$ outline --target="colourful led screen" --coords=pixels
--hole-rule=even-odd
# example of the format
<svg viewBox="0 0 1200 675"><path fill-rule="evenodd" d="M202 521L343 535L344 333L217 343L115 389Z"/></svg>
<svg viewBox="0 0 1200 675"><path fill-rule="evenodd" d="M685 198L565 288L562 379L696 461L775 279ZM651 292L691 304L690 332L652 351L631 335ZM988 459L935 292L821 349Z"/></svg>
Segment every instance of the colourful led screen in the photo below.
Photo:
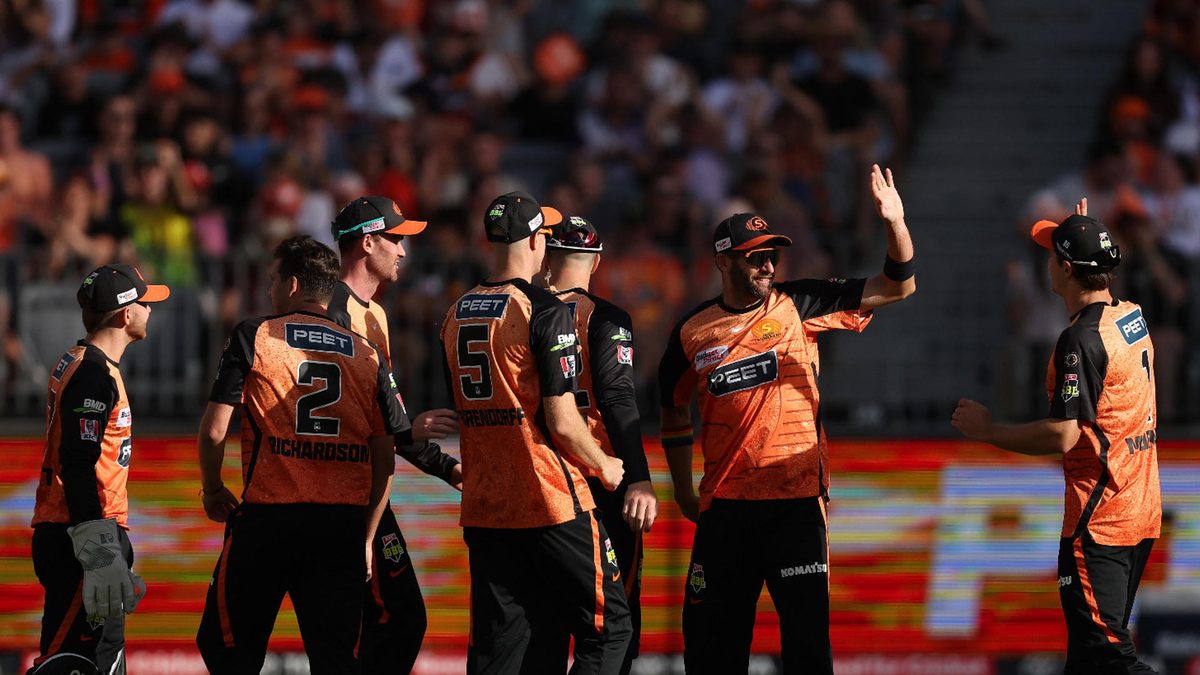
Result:
<svg viewBox="0 0 1200 675"><path fill-rule="evenodd" d="M834 441L830 541L834 653L949 654L1001 655L1063 650L1066 640L1058 605L1055 563L1061 517L1063 484L1059 466L1054 461L1025 458L955 441L872 442ZM127 625L131 656L139 650L191 651L206 589L221 543L222 527L205 519L198 500L194 441L186 439L137 439L130 472L131 530L139 572L149 584L148 596ZM416 563L428 609L427 654L455 657L465 652L468 616L466 552L457 523L457 492L405 466L400 468L392 501ZM27 653L36 648L42 598L29 561L29 521L41 457L41 440L0 440L0 565L0 651ZM645 541L642 654L667 654L681 652L680 606L693 528L671 504L666 467L656 441L647 440L663 515ZM1169 520L1145 576L1143 588L1200 589L1200 445L1166 444L1159 447L1164 503ZM778 651L777 625L767 593L763 593L754 646L759 653ZM302 648L293 616L285 610L277 625L271 648L284 653ZM297 541L295 549L278 551L281 566L310 544ZM226 466L226 482L236 483L237 467ZM235 461L237 448L229 447L229 462Z"/></svg>

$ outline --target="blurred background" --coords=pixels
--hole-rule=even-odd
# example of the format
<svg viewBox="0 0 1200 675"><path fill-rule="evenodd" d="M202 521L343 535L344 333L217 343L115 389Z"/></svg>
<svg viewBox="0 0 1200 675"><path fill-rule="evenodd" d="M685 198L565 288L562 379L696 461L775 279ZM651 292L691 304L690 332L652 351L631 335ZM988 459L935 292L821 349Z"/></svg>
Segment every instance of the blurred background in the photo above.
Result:
<svg viewBox="0 0 1200 675"><path fill-rule="evenodd" d="M593 290L629 310L636 327L639 398L665 514L647 544L642 674L680 672L679 608L692 529L674 510L658 441L655 371L668 331L686 310L720 291L709 248L714 224L731 213L752 210L797 242L780 266L780 278L868 276L881 268L886 242L867 189L866 173L876 161L894 169L917 248L919 294L883 312L863 335L823 335L822 414L833 441L832 521L834 634L839 673L1050 673L1066 646L1054 570L1062 475L1052 462L1018 459L952 440L948 419L958 397L976 398L1012 422L1043 415L1045 363L1068 317L1049 287L1044 253L1026 239L1032 221L1065 217L1081 195L1111 228L1125 256L1114 293L1142 305L1153 334L1166 525L1135 613L1140 648L1169 672L1200 674L1200 507L1200 2L1193 0L296 0L0 0L0 452L0 673L16 672L36 648L41 596L27 556L48 369L83 332L73 293L88 270L111 261L131 262L174 292L153 314L149 339L131 349L121 364L137 421L137 453L131 469L131 534L151 595L128 626L131 672L201 672L192 640L222 532L199 507L193 436L224 337L239 319L267 312L265 261L277 240L301 232L330 243L329 222L342 204L361 194L385 194L431 228L405 243L409 254L401 281L378 297L389 313L398 383L412 411L447 405L436 325L452 300L483 277L488 256L480 222L492 196L518 188L597 225L607 244ZM404 466L393 500L418 566L432 621L419 673L461 672L466 635L466 571L454 493ZM285 611L277 628L268 672L306 672L294 620ZM776 628L764 593L753 672L775 673Z"/></svg>

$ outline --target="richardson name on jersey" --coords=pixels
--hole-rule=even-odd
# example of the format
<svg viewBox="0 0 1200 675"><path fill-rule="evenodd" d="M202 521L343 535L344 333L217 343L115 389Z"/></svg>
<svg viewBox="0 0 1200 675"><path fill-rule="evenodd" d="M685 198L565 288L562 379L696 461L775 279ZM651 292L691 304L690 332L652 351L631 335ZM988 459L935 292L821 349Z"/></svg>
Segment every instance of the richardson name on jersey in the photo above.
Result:
<svg viewBox="0 0 1200 675"><path fill-rule="evenodd" d="M461 409L457 411L460 423L468 427L497 426L520 426L524 424L525 414L523 408L489 408L485 409Z"/></svg>
<svg viewBox="0 0 1200 675"><path fill-rule="evenodd" d="M272 454L296 459L356 463L367 463L371 460L369 446L361 444L311 441L268 436L268 446Z"/></svg>

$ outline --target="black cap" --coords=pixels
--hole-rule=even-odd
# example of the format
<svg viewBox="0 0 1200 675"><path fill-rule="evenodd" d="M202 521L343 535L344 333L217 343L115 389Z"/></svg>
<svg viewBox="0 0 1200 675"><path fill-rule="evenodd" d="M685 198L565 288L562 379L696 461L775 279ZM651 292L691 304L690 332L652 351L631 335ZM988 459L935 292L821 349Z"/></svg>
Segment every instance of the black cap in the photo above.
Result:
<svg viewBox="0 0 1200 675"><path fill-rule="evenodd" d="M772 233L766 221L757 215L749 213L740 213L729 217L719 223L714 231L713 244L716 253L743 252L765 247L789 247L792 242L789 237Z"/></svg>
<svg viewBox="0 0 1200 675"><path fill-rule="evenodd" d="M1061 258L1073 264L1105 271L1115 268L1121 261L1120 249L1112 240L1109 230L1103 223L1091 217L1078 215L1071 215L1060 223L1044 220L1039 221L1032 226L1031 235L1034 241L1044 248L1052 250Z"/></svg>
<svg viewBox="0 0 1200 675"><path fill-rule="evenodd" d="M586 219L576 216L570 216L551 228L551 232L547 245L550 249L579 252L598 253L603 250L603 244L595 227Z"/></svg>
<svg viewBox="0 0 1200 675"><path fill-rule="evenodd" d="M562 221L562 214L550 207L542 207L532 196L525 192L517 191L504 194L494 199L485 213L484 222L487 239L492 242L507 243L511 244L525 239L542 229L548 230Z"/></svg>
<svg viewBox="0 0 1200 675"><path fill-rule="evenodd" d="M166 285L148 285L138 270L132 266L124 264L111 264L94 270L84 280L77 293L77 300L82 308L89 308L98 313L113 311L137 302L157 302L167 299L171 293Z"/></svg>
<svg viewBox="0 0 1200 675"><path fill-rule="evenodd" d="M390 198L379 196L363 196L345 205L331 223L331 232L335 240L365 236L366 234L385 233L403 235L416 235L427 227L427 222L406 219L398 205Z"/></svg>

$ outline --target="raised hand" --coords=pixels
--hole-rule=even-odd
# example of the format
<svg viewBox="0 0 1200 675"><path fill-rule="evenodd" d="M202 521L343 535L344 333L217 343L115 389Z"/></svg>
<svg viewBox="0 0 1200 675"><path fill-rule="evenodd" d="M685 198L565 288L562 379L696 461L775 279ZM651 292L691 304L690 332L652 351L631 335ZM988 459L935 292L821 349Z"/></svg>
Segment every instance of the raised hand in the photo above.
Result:
<svg viewBox="0 0 1200 675"><path fill-rule="evenodd" d="M890 224L903 220L904 216L903 204L899 194L895 187L894 179L890 169L882 170L878 164L873 164L871 173L870 181L877 212L882 219Z"/></svg>

